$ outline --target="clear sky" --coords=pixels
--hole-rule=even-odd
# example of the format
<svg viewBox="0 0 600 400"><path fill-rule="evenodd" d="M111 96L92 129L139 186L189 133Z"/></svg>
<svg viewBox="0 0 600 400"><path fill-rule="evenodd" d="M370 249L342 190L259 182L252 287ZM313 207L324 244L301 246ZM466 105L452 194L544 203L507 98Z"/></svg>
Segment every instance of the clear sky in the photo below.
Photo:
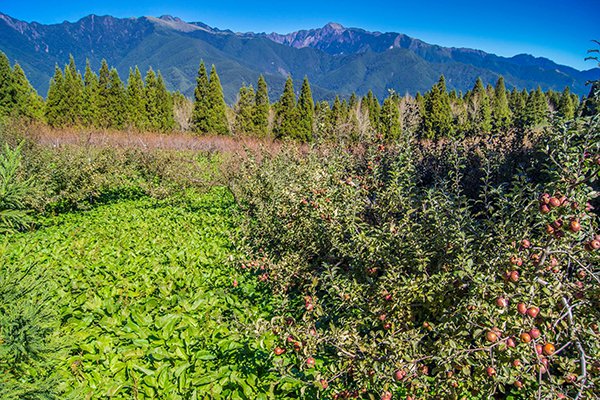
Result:
<svg viewBox="0 0 600 400"><path fill-rule="evenodd" d="M110 15L121 17L157 16L169 14L190 22L200 21L214 27L242 32L250 31L288 33L296 30L320 27L329 22L337 22L348 27L358 27L373 31L390 31L403 33L430 43L446 46L475 48L505 56L526 53L551 59L561 64L569 65L581 70L596 67L593 61L584 61L587 49L595 47L590 39L600 39L600 0L506 0L502 1L478 0L433 1L429 0L391 1L370 0L356 1L276 1L212 0L208 1L108 0L67 1L35 0L0 0L0 12L28 22L35 21L46 24L77 20L89 14Z"/></svg>

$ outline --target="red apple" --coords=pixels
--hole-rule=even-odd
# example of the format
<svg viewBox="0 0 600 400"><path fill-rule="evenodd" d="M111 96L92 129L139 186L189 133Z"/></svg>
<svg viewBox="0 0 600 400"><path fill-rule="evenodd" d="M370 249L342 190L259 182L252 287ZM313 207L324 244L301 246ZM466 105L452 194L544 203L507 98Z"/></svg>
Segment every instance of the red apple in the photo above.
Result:
<svg viewBox="0 0 600 400"><path fill-rule="evenodd" d="M536 318L540 311L538 307L531 307L527 309L527 315L528 315L532 318Z"/></svg>
<svg viewBox="0 0 600 400"><path fill-rule="evenodd" d="M553 354L555 351L556 350L554 345L551 343L546 343L543 347L543 353L548 356Z"/></svg>
<svg viewBox="0 0 600 400"><path fill-rule="evenodd" d="M394 378L396 381L400 381L404 379L406 377L407 373L403 370L396 370L394 374Z"/></svg>
<svg viewBox="0 0 600 400"><path fill-rule="evenodd" d="M534 339L540 338L541 334L540 330L536 328L532 328L529 332L530 336Z"/></svg>
<svg viewBox="0 0 600 400"><path fill-rule="evenodd" d="M517 310L520 314L525 315L527 312L527 308L526 304L522 303L518 303L517 308Z"/></svg>

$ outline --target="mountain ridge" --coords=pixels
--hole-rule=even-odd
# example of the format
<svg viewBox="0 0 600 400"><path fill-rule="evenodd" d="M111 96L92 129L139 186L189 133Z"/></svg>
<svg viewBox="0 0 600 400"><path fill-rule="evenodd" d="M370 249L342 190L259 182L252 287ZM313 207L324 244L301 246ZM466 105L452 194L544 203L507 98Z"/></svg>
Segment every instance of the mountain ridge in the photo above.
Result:
<svg viewBox="0 0 600 400"><path fill-rule="evenodd" d="M335 95L348 96L353 92L363 96L370 89L379 98L385 97L390 89L403 94L427 91L441 74L445 75L450 89L469 90L478 76L491 85L501 74L509 87L533 89L539 85L544 89L562 90L567 85L577 94L587 94L585 82L600 75L600 69L596 68L584 71L558 64L546 58L520 54L508 58L475 49L437 46L397 32L372 32L359 28L347 28L337 22L331 22L322 27L283 34L273 33L235 32L212 27L201 22L187 22L175 16L117 18L112 16L89 15L76 21L46 25L35 22L23 22L0 12L0 48L13 62L18 61L40 94L45 95L55 63L61 66L68 61L69 54L73 54L80 70L88 58L96 71L103 58L116 67L122 79L126 80L129 68L137 65L144 71L150 66L161 71L170 90L178 90L189 96L193 93L197 69L200 60L217 66L227 102L232 103L241 84L254 84L261 73L267 80L273 101L281 92L285 78L291 73L298 87L304 75L309 78L316 99L331 100Z"/></svg>

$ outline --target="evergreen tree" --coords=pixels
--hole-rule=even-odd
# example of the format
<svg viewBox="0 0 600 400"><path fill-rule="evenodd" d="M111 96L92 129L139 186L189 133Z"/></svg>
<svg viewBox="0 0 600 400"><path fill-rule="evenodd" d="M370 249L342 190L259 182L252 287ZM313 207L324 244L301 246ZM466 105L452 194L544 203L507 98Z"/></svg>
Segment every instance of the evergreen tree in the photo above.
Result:
<svg viewBox="0 0 600 400"><path fill-rule="evenodd" d="M350 97L349 102L349 106L350 110L354 110L358 105L358 100L357 96L355 92L353 92Z"/></svg>
<svg viewBox="0 0 600 400"><path fill-rule="evenodd" d="M19 116L31 121L36 120L41 120L43 116L43 110L44 106L42 98L37 93L28 80L24 72L18 63L14 65L13 72L13 80L15 92L15 113Z"/></svg>
<svg viewBox="0 0 600 400"><path fill-rule="evenodd" d="M219 135L225 135L230 133L227 118L227 106L223 96L223 92L219 77L217 73L215 65L212 65L209 81L209 90L208 95L209 103L209 116L210 132Z"/></svg>
<svg viewBox="0 0 600 400"><path fill-rule="evenodd" d="M82 121L83 93L84 84L81 75L77 70L73 56L70 54L69 63L66 67L65 65L62 95L62 111L64 114L65 123L70 126L80 125Z"/></svg>
<svg viewBox="0 0 600 400"><path fill-rule="evenodd" d="M270 103L269 101L267 84L263 76L261 74L258 80L257 89L255 97L255 103L253 123L256 134L261 137L268 136Z"/></svg>
<svg viewBox="0 0 600 400"><path fill-rule="evenodd" d="M312 136L314 112L314 103L309 82L307 77L305 77L301 89L298 101L298 118L296 131L298 140L305 142L312 140Z"/></svg>
<svg viewBox="0 0 600 400"><path fill-rule="evenodd" d="M423 126L424 134L425 138L433 139L450 136L452 135L453 125L452 126L453 119L449 96L447 92L445 81L445 77L442 75L437 83L432 88L425 98Z"/></svg>
<svg viewBox="0 0 600 400"><path fill-rule="evenodd" d="M110 71L109 80L109 91L108 104L109 126L116 129L121 129L124 127L126 120L126 94L123 82L121 80L116 69L112 68Z"/></svg>
<svg viewBox="0 0 600 400"><path fill-rule="evenodd" d="M160 71L157 72L157 104L159 124L159 130L165 132L172 130L175 127L173 98L167 89L164 80Z"/></svg>
<svg viewBox="0 0 600 400"><path fill-rule="evenodd" d="M0 51L0 116L4 115L8 115L12 112L15 102L15 89L13 79L13 73L11 69L10 62L6 55Z"/></svg>
<svg viewBox="0 0 600 400"><path fill-rule="evenodd" d="M82 99L82 121L83 125L88 127L93 126L98 126L98 77L91 69L89 60L86 60L86 66L84 76L84 85Z"/></svg>
<svg viewBox="0 0 600 400"><path fill-rule="evenodd" d="M476 133L490 132L492 125L490 101L486 90L481 79L478 78L470 95L471 123L472 127Z"/></svg>
<svg viewBox="0 0 600 400"><path fill-rule="evenodd" d="M210 129L209 124L209 79L203 60L200 64L196 81L196 86L194 94L194 109L192 115L192 120L191 122L194 132L203 133L208 133Z"/></svg>
<svg viewBox="0 0 600 400"><path fill-rule="evenodd" d="M343 108L339 96L336 95L329 114L329 135L331 139L336 140L338 139L342 127L343 121Z"/></svg>
<svg viewBox="0 0 600 400"><path fill-rule="evenodd" d="M327 140L332 138L331 134L332 130L330 119L330 112L331 112L329 104L327 101L320 101L315 104L314 115L315 136L318 140L322 141Z"/></svg>
<svg viewBox="0 0 600 400"><path fill-rule="evenodd" d="M106 128L110 127L112 123L111 118L111 105L110 94L111 88L110 71L106 60L102 60L98 79L97 102L97 121L96 125L99 127Z"/></svg>
<svg viewBox="0 0 600 400"><path fill-rule="evenodd" d="M134 128L138 130L144 130L148 123L148 119L146 111L146 96L144 83L138 67L136 66L134 71L130 67L127 85L127 123Z"/></svg>
<svg viewBox="0 0 600 400"><path fill-rule="evenodd" d="M254 134L255 130L254 124L255 106L255 94L252 86L244 85L240 88L237 101L234 107L235 114L234 131L237 134L249 135Z"/></svg>
<svg viewBox="0 0 600 400"><path fill-rule="evenodd" d="M283 93L276 106L276 117L277 123L275 131L276 138L296 138L296 124L297 120L296 97L294 91L293 82L291 76L288 76L287 80L286 80Z"/></svg>
<svg viewBox="0 0 600 400"><path fill-rule="evenodd" d="M56 64L54 75L50 82L50 83L45 106L45 117L47 122L50 126L57 127L63 126L65 124L64 115L62 107L63 95L63 74L60 68Z"/></svg>
<svg viewBox="0 0 600 400"><path fill-rule="evenodd" d="M158 83L156 74L150 66L145 77L145 107L146 129L153 131L159 131L161 126L159 104Z"/></svg>
<svg viewBox="0 0 600 400"><path fill-rule="evenodd" d="M527 126L532 127L536 127L547 123L548 106L546 98L539 85L535 91L531 91L527 100L526 107L526 122Z"/></svg>
<svg viewBox="0 0 600 400"><path fill-rule="evenodd" d="M523 129L525 126L525 116L526 96L527 96L526 92L520 92L514 87L509 97L509 106L512 116L513 126L519 129Z"/></svg>
<svg viewBox="0 0 600 400"><path fill-rule="evenodd" d="M369 120L372 130L377 131L379 130L378 124L379 120L380 106L378 99L374 95L370 89L366 97L363 102L366 107L366 111L368 112Z"/></svg>
<svg viewBox="0 0 600 400"><path fill-rule="evenodd" d="M567 120L573 119L575 115L575 106L573 102L573 99L571 95L569 87L565 87L560 97L558 107L558 112L559 116Z"/></svg>
<svg viewBox="0 0 600 400"><path fill-rule="evenodd" d="M495 93L493 101L492 114L493 127L498 132L506 131L512 124L511 116L504 80L501 76L497 81L495 88Z"/></svg>
<svg viewBox="0 0 600 400"><path fill-rule="evenodd" d="M401 130L400 111L397 102L394 98L394 96L388 96L383 103L380 114L380 123L379 125L382 133L387 140L394 140L399 138L401 134Z"/></svg>

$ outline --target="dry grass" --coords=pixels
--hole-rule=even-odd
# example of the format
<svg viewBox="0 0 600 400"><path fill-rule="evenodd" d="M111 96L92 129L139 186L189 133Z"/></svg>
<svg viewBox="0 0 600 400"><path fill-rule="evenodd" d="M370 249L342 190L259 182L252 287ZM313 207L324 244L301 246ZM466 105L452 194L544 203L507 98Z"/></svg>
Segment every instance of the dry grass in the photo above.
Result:
<svg viewBox="0 0 600 400"><path fill-rule="evenodd" d="M148 132L122 131L99 129L54 129L41 125L36 126L29 126L23 130L28 138L41 145L58 148L67 146L129 148L135 148L147 150L171 150L215 153L238 154L246 151L257 152L263 151L276 152L282 147L281 143L270 138L261 139L250 137L243 137L204 135L200 136L187 133L176 133L164 134Z"/></svg>

